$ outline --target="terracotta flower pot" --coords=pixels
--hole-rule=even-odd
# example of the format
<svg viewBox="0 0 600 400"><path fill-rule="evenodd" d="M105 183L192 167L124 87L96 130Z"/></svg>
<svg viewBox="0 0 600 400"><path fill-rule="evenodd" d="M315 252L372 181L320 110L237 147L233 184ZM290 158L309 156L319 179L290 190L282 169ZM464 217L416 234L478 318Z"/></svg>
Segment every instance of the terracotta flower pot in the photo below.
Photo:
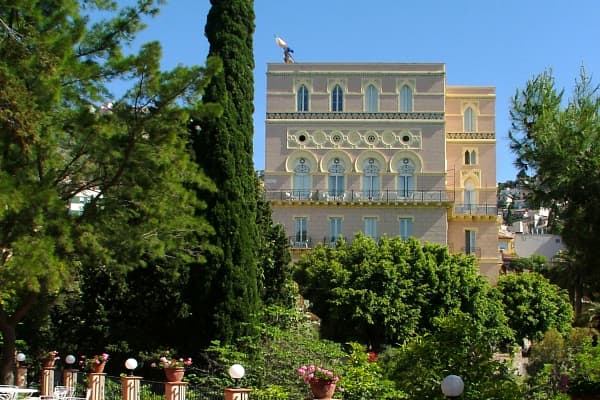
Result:
<svg viewBox="0 0 600 400"><path fill-rule="evenodd" d="M317 378L310 381L311 391L314 399L326 399L324 400L332 399L337 385L330 380L320 379Z"/></svg>
<svg viewBox="0 0 600 400"><path fill-rule="evenodd" d="M185 368L181 367L176 367L174 368L164 368L165 375L168 382L181 382L184 376L185 370Z"/></svg>
<svg viewBox="0 0 600 400"><path fill-rule="evenodd" d="M106 362L104 360L104 362L92 364L92 372L97 373L103 373Z"/></svg>
<svg viewBox="0 0 600 400"><path fill-rule="evenodd" d="M43 367L46 368L54 368L55 364L55 360L54 359L51 359L47 360L43 360Z"/></svg>

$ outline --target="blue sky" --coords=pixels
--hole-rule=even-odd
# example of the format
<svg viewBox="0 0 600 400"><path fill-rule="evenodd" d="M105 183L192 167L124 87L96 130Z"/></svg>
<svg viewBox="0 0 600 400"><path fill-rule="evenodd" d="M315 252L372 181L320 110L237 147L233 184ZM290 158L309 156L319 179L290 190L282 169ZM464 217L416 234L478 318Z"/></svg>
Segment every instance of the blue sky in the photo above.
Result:
<svg viewBox="0 0 600 400"><path fill-rule="evenodd" d="M598 41L600 37L600 2L596 0L561 1L557 0L392 0L351 1L347 0L255 0L256 28L254 39L255 69L254 159L256 169L264 169L264 146L266 71L267 63L283 61L281 49L274 43L274 34L281 36L294 51L295 62L441 62L446 64L448 85L480 85L496 87L497 180L501 182L515 178L514 157L508 146L507 134L510 127L509 110L511 96L533 76L551 68L558 84L568 97L582 65L596 84L600 83L600 54ZM204 27L210 4L209 0L169 0L157 17L147 21L148 27L140 36L138 43L159 39L163 46L163 68L168 69L178 65L204 65L209 45L204 35Z"/></svg>

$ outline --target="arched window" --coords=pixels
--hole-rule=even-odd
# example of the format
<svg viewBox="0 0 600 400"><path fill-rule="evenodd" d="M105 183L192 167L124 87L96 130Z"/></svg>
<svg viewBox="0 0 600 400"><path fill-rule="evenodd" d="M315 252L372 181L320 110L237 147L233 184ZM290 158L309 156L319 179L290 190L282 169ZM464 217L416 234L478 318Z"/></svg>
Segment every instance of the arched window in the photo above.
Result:
<svg viewBox="0 0 600 400"><path fill-rule="evenodd" d="M466 150L465 153L465 157L464 161L465 165L474 165L477 163L476 156L476 151L474 150Z"/></svg>
<svg viewBox="0 0 600 400"><path fill-rule="evenodd" d="M334 196L336 197L343 196L345 188L345 167L342 162L339 158L335 158L329 163L328 174L328 192L329 196Z"/></svg>
<svg viewBox="0 0 600 400"><path fill-rule="evenodd" d="M365 112L378 112L378 89L372 84L368 84L365 95Z"/></svg>
<svg viewBox="0 0 600 400"><path fill-rule="evenodd" d="M373 158L369 158L363 167L363 186L364 196L369 199L374 199L379 198L380 190L380 168L378 162Z"/></svg>
<svg viewBox="0 0 600 400"><path fill-rule="evenodd" d="M464 115L464 131L467 132L475 132L476 128L475 112L474 111L471 107L469 107L465 110Z"/></svg>
<svg viewBox="0 0 600 400"><path fill-rule="evenodd" d="M343 91L340 85L335 85L332 92L331 103L331 110L336 112L340 112L343 111Z"/></svg>
<svg viewBox="0 0 600 400"><path fill-rule="evenodd" d="M305 85L301 85L298 89L297 94L297 111L300 112L305 112L309 111L309 93L307 88Z"/></svg>
<svg viewBox="0 0 600 400"><path fill-rule="evenodd" d="M310 168L308 164L304 158L298 159L294 168L293 181L293 186L292 190L294 198L301 199L308 199L310 196L311 187L310 178Z"/></svg>
<svg viewBox="0 0 600 400"><path fill-rule="evenodd" d="M411 87L407 85L403 85L400 91L400 111L403 112L412 112L413 110L413 93Z"/></svg>
<svg viewBox="0 0 600 400"><path fill-rule="evenodd" d="M414 175L415 167L413 162L407 158L403 158L398 167L398 183L397 187L399 196L405 198L410 197L414 194L415 186Z"/></svg>

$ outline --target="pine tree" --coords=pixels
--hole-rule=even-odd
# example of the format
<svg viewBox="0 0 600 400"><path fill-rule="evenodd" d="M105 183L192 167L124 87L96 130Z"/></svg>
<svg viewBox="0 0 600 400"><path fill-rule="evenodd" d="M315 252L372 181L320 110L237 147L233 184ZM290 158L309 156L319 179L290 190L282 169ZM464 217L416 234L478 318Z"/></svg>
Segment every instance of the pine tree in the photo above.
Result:
<svg viewBox="0 0 600 400"><path fill-rule="evenodd" d="M203 332L205 340L218 339L226 343L252 333L260 303L257 272L258 231L256 225L256 192L257 182L253 164L253 47L254 17L253 2L249 0L211 0L212 6L207 17L205 32L210 44L209 56L219 56L223 63L223 74L213 79L202 100L222 105L223 113L219 117L199 118L199 124L190 130L195 133L194 146L198 162L206 173L215 183L219 190L216 194L198 193L208 204L207 219L216 230L214 240L215 250L206 255L207 263L195 271L196 286L191 288L190 293L195 319L193 333L197 342L198 331Z"/></svg>

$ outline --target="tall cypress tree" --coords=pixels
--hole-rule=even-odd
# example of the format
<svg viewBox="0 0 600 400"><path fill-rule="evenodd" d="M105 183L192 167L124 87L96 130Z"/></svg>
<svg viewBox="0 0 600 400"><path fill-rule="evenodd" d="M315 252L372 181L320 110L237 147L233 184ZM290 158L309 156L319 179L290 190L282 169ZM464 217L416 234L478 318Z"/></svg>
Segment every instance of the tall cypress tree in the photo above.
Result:
<svg viewBox="0 0 600 400"><path fill-rule="evenodd" d="M212 0L205 28L205 33L210 44L209 56L218 56L223 62L223 73L212 80L203 97L204 102L218 103L222 108L222 115L215 117L199 117L199 124L192 124L197 161L219 189L217 193L198 193L208 204L207 219L215 229L216 233L213 239L214 249L206 255L207 262L195 270L195 285L189 290L195 329L190 330L196 340L218 339L227 343L238 337L250 335L260 302L257 280L257 266L258 230L256 226L256 179L253 162L253 51L254 13L252 0ZM198 332L202 332L204 337L198 338Z"/></svg>

